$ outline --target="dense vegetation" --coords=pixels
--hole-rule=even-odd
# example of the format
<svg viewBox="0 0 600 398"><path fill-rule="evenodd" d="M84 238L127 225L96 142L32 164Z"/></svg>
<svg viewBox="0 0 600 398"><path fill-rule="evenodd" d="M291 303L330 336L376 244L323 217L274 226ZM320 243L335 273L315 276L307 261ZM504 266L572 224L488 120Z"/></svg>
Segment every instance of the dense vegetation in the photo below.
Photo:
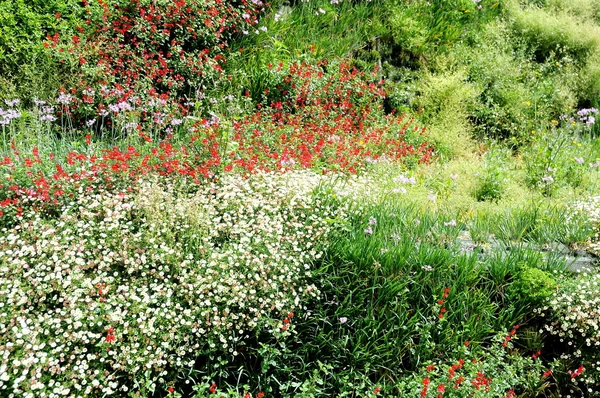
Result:
<svg viewBox="0 0 600 398"><path fill-rule="evenodd" d="M600 94L600 2L596 0L311 0L307 1L143 0L0 1L0 397L109 396L178 397L572 397L600 395L598 255L600 251L600 134L595 122Z"/></svg>

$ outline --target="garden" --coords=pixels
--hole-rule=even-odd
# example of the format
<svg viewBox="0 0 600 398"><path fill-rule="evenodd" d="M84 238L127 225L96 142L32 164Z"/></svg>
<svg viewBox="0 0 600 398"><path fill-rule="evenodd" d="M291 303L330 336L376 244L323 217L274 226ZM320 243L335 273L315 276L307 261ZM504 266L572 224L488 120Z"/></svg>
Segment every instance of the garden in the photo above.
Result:
<svg viewBox="0 0 600 398"><path fill-rule="evenodd" d="M600 106L600 0L219 0L0 0L0 397L144 397L153 398L382 397L435 398L600 397L600 128L596 123Z"/></svg>

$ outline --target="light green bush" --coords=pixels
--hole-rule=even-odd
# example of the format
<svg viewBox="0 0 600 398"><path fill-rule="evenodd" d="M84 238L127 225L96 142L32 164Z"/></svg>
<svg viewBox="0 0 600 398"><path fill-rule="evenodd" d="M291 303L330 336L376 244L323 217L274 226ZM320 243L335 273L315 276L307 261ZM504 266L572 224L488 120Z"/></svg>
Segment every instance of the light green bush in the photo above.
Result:
<svg viewBox="0 0 600 398"><path fill-rule="evenodd" d="M423 109L423 119L430 126L429 133L432 141L441 151L449 156L463 155L473 149L473 143L471 139L471 126L468 120L469 113L468 109L474 105L478 92L476 87L468 81L465 72L444 72L438 74L426 73L418 84L419 95L416 101L419 107Z"/></svg>
<svg viewBox="0 0 600 398"><path fill-rule="evenodd" d="M564 11L572 15L593 21L600 21L600 0L546 0L546 6L552 10Z"/></svg>
<svg viewBox="0 0 600 398"><path fill-rule="evenodd" d="M539 304L553 294L557 287L557 283L552 276L548 273L539 269L526 266L524 266L516 276L516 279L509 288L509 294L517 300L523 300L533 304Z"/></svg>
<svg viewBox="0 0 600 398"><path fill-rule="evenodd" d="M538 57L545 58L549 56L551 52L561 48L565 49L576 58L582 60L600 46L600 27L580 20L564 12L553 12L538 8L531 8L512 12L514 32L522 37L535 52Z"/></svg>

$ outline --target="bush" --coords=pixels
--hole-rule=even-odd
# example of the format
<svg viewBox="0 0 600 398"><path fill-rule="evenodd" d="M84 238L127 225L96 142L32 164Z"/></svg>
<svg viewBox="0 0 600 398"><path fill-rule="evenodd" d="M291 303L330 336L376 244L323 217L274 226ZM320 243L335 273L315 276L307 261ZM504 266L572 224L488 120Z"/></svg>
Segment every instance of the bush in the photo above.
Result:
<svg viewBox="0 0 600 398"><path fill-rule="evenodd" d="M509 294L512 298L520 301L521 300L533 305L538 305L553 294L557 287L557 283L552 276L548 273L539 269L526 266L522 266L515 278L509 289Z"/></svg>
<svg viewBox="0 0 600 398"><path fill-rule="evenodd" d="M600 27L576 19L564 13L551 12L538 8L528 8L528 9L513 11L513 28L535 52L539 60L546 59L554 50L563 49L580 61L584 61L587 56L598 49L600 44Z"/></svg>
<svg viewBox="0 0 600 398"><path fill-rule="evenodd" d="M54 95L58 88L76 74L76 70L67 65L61 64L58 60L51 58L44 44L48 37L65 37L70 38L75 35L77 26L83 26L83 8L78 0L33 0L29 1L21 0L1 0L0 5L0 77L0 98L7 98L18 97L24 99L30 99L35 96L43 97L49 94Z"/></svg>
<svg viewBox="0 0 600 398"><path fill-rule="evenodd" d="M559 339L562 350L561 358L564 363L574 367L564 372L558 384L562 392L572 390L598 393L600 385L600 362L597 356L597 351L600 344L600 330L598 326L600 322L600 296L598 288L600 281L600 274L595 272L590 274L584 274L575 278L569 278L562 280L558 288L553 295L546 299L543 305L537 312L547 320L542 331Z"/></svg>
<svg viewBox="0 0 600 398"><path fill-rule="evenodd" d="M469 82L465 73L459 72L453 73L447 72L435 74L426 73L417 84L418 95L414 102L422 110L420 118L430 126L430 136L432 141L443 155L450 157L468 153L473 146L471 139L471 126L468 120L469 110L473 107L479 93L476 87Z"/></svg>
<svg viewBox="0 0 600 398"><path fill-rule="evenodd" d="M215 183L198 185L172 178L166 181L155 175L130 186L125 191L99 189L99 193L80 194L62 207L57 217L47 217L36 208L24 209L18 227L0 237L0 267L14 277L0 279L0 287L4 292L2 317L16 327L0 330L0 352L14 359L8 374L4 365L0 366L0 389L19 395L79 392L85 396L132 395L150 396L156 390L164 392L181 374L194 371L197 358L203 355L237 357L258 330L281 337L292 330L294 314L310 298L319 294L310 281L309 263L320 257L336 221L345 217L341 208L332 206L327 194L313 195L314 190L325 181L320 175L302 172L294 175L257 174L249 178L230 175ZM202 362L202 372L208 372L219 365L217 359ZM20 376L25 369L32 371L35 377Z"/></svg>
<svg viewBox="0 0 600 398"><path fill-rule="evenodd" d="M478 175L474 194L476 201L493 201L498 202L503 196L505 189L505 175L503 169L505 167L504 162L506 162L509 157L507 154L497 150L490 150L485 154L486 162L484 168Z"/></svg>

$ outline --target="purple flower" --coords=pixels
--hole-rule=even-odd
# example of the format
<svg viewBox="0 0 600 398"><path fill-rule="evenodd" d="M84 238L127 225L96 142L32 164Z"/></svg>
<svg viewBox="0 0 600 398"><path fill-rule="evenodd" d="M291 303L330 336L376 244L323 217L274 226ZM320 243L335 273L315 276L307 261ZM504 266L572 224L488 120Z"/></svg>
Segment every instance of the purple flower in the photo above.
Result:
<svg viewBox="0 0 600 398"><path fill-rule="evenodd" d="M61 104L66 105L70 104L73 100L74 99L73 96L70 95L65 93L61 93L57 98L56 101Z"/></svg>
<svg viewBox="0 0 600 398"><path fill-rule="evenodd" d="M413 176L409 178L402 175L393 179L394 182L407 183L412 184L412 185L416 184L416 180Z"/></svg>
<svg viewBox="0 0 600 398"><path fill-rule="evenodd" d="M20 100L18 99L13 99L11 100L6 100L4 101L6 105L10 106L8 107L13 107L17 106L20 102Z"/></svg>
<svg viewBox="0 0 600 398"><path fill-rule="evenodd" d="M367 235L372 235L373 233L373 231L371 227L370 226L364 230L364 233Z"/></svg>
<svg viewBox="0 0 600 398"><path fill-rule="evenodd" d="M586 121L586 125L589 127L595 123L595 118L592 116L588 116Z"/></svg>
<svg viewBox="0 0 600 398"><path fill-rule="evenodd" d="M372 217L370 217L369 220L368 224L371 226L373 226L377 224L377 222L376 218Z"/></svg>
<svg viewBox="0 0 600 398"><path fill-rule="evenodd" d="M339 320L339 322L343 324L347 322L348 318L347 320L347 317L340 317Z"/></svg>
<svg viewBox="0 0 600 398"><path fill-rule="evenodd" d="M40 116L40 121L45 121L52 122L57 120L58 119L54 116L50 114L44 114Z"/></svg>
<svg viewBox="0 0 600 398"><path fill-rule="evenodd" d="M555 181L554 180L552 176L544 176L542 179L542 181L551 183Z"/></svg>
<svg viewBox="0 0 600 398"><path fill-rule="evenodd" d="M131 123L128 123L123 127L127 130L132 130L137 128L138 127L138 123L134 122L129 122Z"/></svg>
<svg viewBox="0 0 600 398"><path fill-rule="evenodd" d="M575 162L579 164L583 164L584 163L584 159L582 158L574 158Z"/></svg>
<svg viewBox="0 0 600 398"><path fill-rule="evenodd" d="M447 226L456 226L457 224L456 220L454 219L453 219L448 222L444 222L444 225Z"/></svg>

